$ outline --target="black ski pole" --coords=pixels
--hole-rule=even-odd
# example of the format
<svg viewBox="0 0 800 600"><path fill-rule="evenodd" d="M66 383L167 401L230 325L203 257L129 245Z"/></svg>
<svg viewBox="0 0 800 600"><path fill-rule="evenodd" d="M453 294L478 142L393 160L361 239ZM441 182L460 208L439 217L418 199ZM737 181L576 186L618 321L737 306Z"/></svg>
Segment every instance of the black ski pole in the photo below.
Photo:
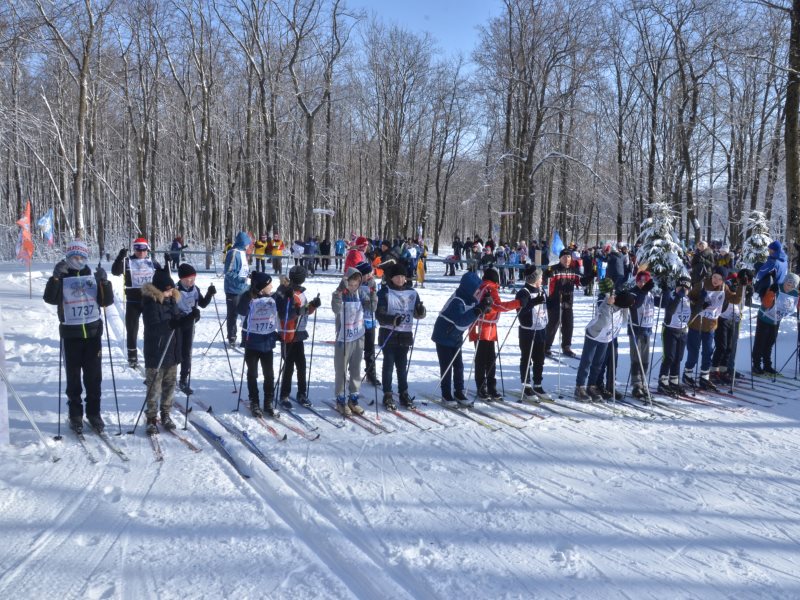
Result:
<svg viewBox="0 0 800 600"><path fill-rule="evenodd" d="M314 317L312 323L312 330L311 345L309 363L307 374L307 380L305 393L307 402L310 402L309 395L314 354L315 339L315 335L317 319L317 314L319 307L316 307L314 311ZM315 298L319 298L319 292Z"/></svg>
<svg viewBox="0 0 800 600"><path fill-rule="evenodd" d="M191 410L190 403L191 402L189 390L191 389L192 372L190 367L188 370L186 387L185 392L186 397L186 401L184 425L183 429L185 432L188 428L188 414ZM194 340L195 327L195 323L193 320L192 325L192 335L191 339Z"/></svg>
<svg viewBox="0 0 800 600"><path fill-rule="evenodd" d="M62 380L63 356L63 337L60 337L59 367L58 399L58 418L57 435L53 438L58 441L62 439L62 436L60 432L61 428L61 402Z"/></svg>
<svg viewBox="0 0 800 600"><path fill-rule="evenodd" d="M121 436L122 434L117 390L116 386L114 368L111 347L107 314L105 305L103 307L103 311L104 317L108 351L109 361L112 379L112 383L118 420L118 432L117 436Z"/></svg>
<svg viewBox="0 0 800 600"><path fill-rule="evenodd" d="M229 370L232 381L233 389L232 393L237 393L236 385L231 362L230 357L227 346L227 342L223 334L223 346L226 354L226 358L229 366ZM212 296L217 317L218 321L220 324L220 331L222 331L222 323L215 296Z"/></svg>
<svg viewBox="0 0 800 600"><path fill-rule="evenodd" d="M239 410L241 399L243 384L243 380L246 361L246 353L243 357L241 370L239 387L236 408L231 412L238 412Z"/></svg>
<svg viewBox="0 0 800 600"><path fill-rule="evenodd" d="M136 428L138 427L138 423L144 410L147 400L150 396L151 390L155 382L158 378L158 373L175 334L174 328L170 333L169 337L163 350L153 376L152 380L148 382L146 395L136 419L133 430L126 432L131 435L135 434Z"/></svg>

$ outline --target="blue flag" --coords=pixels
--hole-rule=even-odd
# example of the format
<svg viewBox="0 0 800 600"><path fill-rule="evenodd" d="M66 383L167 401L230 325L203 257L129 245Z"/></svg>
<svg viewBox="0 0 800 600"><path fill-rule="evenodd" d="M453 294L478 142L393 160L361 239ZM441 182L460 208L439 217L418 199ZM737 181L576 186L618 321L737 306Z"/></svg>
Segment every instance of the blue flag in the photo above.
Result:
<svg viewBox="0 0 800 600"><path fill-rule="evenodd" d="M557 230L554 230L551 244L549 253L551 262L557 262L559 257L560 252L564 249L564 245Z"/></svg>
<svg viewBox="0 0 800 600"><path fill-rule="evenodd" d="M49 246L53 246L54 228L54 223L53 225L54 217L53 210L51 207L46 214L37 221L37 226L42 234L46 239Z"/></svg>

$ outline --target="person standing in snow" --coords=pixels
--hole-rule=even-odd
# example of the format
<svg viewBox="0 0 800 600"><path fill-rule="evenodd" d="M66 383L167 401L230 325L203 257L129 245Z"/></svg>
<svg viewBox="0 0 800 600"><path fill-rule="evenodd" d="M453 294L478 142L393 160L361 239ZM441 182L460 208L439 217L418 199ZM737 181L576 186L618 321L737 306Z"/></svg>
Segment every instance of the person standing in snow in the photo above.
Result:
<svg viewBox="0 0 800 600"><path fill-rule="evenodd" d="M534 265L527 265L524 270L525 286L517 293L516 298L522 308L518 310L520 359L520 379L525 397L531 397L545 395L546 393L542 386L547 319L546 296L542 287L542 271Z"/></svg>
<svg viewBox="0 0 800 600"><path fill-rule="evenodd" d="M272 278L264 272L253 272L250 276L251 283L249 289L240 296L236 312L244 318L242 329L243 344L245 349L244 360L247 370L247 385L250 410L254 417L262 417L266 414L271 417L275 417L274 404L274 382L273 351L278 338L278 314L275 300L272 296ZM260 405L258 385L258 372L259 364L264 378L263 390L264 394L263 412Z"/></svg>
<svg viewBox="0 0 800 600"><path fill-rule="evenodd" d="M151 282L155 271L161 269L161 265L156 261L148 256L150 248L148 241L142 237L133 240L134 257L128 259L128 248L121 249L112 265L112 274L116 276L124 275L124 280L126 339L129 367L138 368L138 356L137 345L140 317L142 313L142 294L141 289L144 284Z"/></svg>
<svg viewBox="0 0 800 600"><path fill-rule="evenodd" d="M557 331L561 326L562 338L562 353L567 356L576 358L577 354L571 350L573 327L573 304L575 287L580 284L580 276L578 271L572 264L571 251L565 248L560 252L559 263L545 270L544 278L548 287L547 299L548 323L546 334L546 355L552 356L551 350Z"/></svg>
<svg viewBox="0 0 800 600"><path fill-rule="evenodd" d="M246 232L241 231L236 235L233 247L226 254L223 271L224 275L224 289L226 297L226 322L228 343L232 345L236 342L237 332L237 314L238 298L247 288L247 280L249 273L249 269L246 250L251 241Z"/></svg>
<svg viewBox="0 0 800 600"><path fill-rule="evenodd" d="M732 375L735 369L735 354L741 318L741 306L725 301L719 316L717 328L714 335L714 351L712 357L710 376L713 382L729 385L733 382ZM730 273L727 279L728 287L735 292L738 287L748 285L749 277L749 272L744 269L737 273Z"/></svg>
<svg viewBox="0 0 800 600"><path fill-rule="evenodd" d="M105 271L99 265L93 274L88 264L89 253L87 245L82 240L75 240L67 246L65 258L57 263L45 287L43 298L46 303L57 306L57 313L66 374L66 393L68 401L68 416L70 427L78 433L82 433L84 410L81 395L83 391L81 380L85 385L86 417L92 427L99 431L104 431L104 423L101 416L101 391L102 375L101 364L103 324L101 309L114 303L113 290Z"/></svg>
<svg viewBox="0 0 800 600"><path fill-rule="evenodd" d="M179 383L179 389L188 396L194 392L189 386L189 380L191 372L192 358L192 348L194 332L194 325L200 318L199 308L206 308L217 291L213 284L209 285L207 292L204 297L195 285L196 271L193 266L187 263L182 263L178 268L179 281L177 288L180 293L179 308L183 316L192 315L192 320L176 330L176 334L179 338L182 350Z"/></svg>
<svg viewBox="0 0 800 600"><path fill-rule="evenodd" d="M777 283L779 287L782 285L788 272L788 267L787 256L779 241L773 241L768 246L768 257L764 264L759 267L754 278L754 287L755 291L759 296L763 296L771 286Z"/></svg>
<svg viewBox="0 0 800 600"><path fill-rule="evenodd" d="M777 283L777 277L772 276L773 282L762 296L762 302L758 313L757 324L753 348L752 369L754 374L777 374L772 364L772 351L776 342L781 320L786 317L796 313L798 306L798 283L800 283L800 276L793 273L786 273L782 286Z"/></svg>
<svg viewBox="0 0 800 600"><path fill-rule="evenodd" d="M640 271L635 278L635 287L630 290L635 298L634 304L630 310L630 321L628 329L629 340L631 349L630 357L631 365L630 371L631 375L632 396L636 398L647 398L649 359L649 342L654 324L654 298L651 291L654 287L655 283L648 271Z"/></svg>
<svg viewBox="0 0 800 600"><path fill-rule="evenodd" d="M691 305L688 295L691 285L691 279L686 275L682 275L677 279L675 291L662 291L660 307L664 308L664 315L662 333L662 360L659 372L658 392L667 395L685 393L685 389L680 381L680 369L685 350L688 330L688 324L691 317Z"/></svg>
<svg viewBox="0 0 800 600"><path fill-rule="evenodd" d="M344 269L346 273L351 267L355 268L357 264L364 262L368 262L368 260L365 253L369 245L369 241L365 236L360 236L356 239L355 243L348 251L345 258Z"/></svg>
<svg viewBox="0 0 800 600"><path fill-rule="evenodd" d="M381 386L381 381L377 378L376 369L376 361L375 342L377 323L375 318L374 311L365 308L363 316L364 320L364 350L363 354L365 366L365 375L368 382L375 387ZM377 294L377 283L375 279L373 270L369 263L361 262L356 267L362 275L361 284L362 291L369 297L373 294Z"/></svg>
<svg viewBox="0 0 800 600"><path fill-rule="evenodd" d="M255 270L261 272L265 272L266 268L266 261L265 257L270 245L266 233L261 233L259 239L254 242L253 247L253 255L255 259Z"/></svg>

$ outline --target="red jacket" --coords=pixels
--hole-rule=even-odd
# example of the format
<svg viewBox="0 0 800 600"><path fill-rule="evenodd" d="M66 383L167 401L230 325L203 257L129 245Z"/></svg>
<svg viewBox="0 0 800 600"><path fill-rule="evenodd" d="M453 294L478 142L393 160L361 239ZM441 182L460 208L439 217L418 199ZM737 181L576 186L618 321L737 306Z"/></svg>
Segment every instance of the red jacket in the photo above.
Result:
<svg viewBox="0 0 800 600"><path fill-rule="evenodd" d="M356 265L362 262L367 262L367 259L363 251L356 247L349 250L345 259L344 270L345 274L350 267L356 267Z"/></svg>
<svg viewBox="0 0 800 600"><path fill-rule="evenodd" d="M493 303L491 308L477 319L474 325L470 328L469 339L474 342L478 340L489 341L497 341L497 323L500 313L517 309L521 306L519 300L501 301L498 290L500 286L492 281L484 280L479 287L475 295L479 301L487 294L491 295Z"/></svg>

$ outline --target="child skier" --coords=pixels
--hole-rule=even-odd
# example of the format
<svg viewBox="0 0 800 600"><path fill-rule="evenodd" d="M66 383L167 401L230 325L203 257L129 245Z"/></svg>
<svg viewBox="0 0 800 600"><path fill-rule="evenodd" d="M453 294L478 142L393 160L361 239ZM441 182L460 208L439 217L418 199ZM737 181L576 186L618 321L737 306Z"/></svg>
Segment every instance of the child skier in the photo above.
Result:
<svg viewBox="0 0 800 600"><path fill-rule="evenodd" d="M497 331L497 323L500 313L524 307L518 299L503 302L500 298L498 290L499 286L499 275L496 269L490 267L485 270L482 282L477 293L477 297L482 300L485 295L490 295L492 299L491 308L481 315L475 324L470 330L469 339L476 344L475 365L475 375L478 399L489 402L502 400L502 396L498 393L496 385L496 364L497 358L495 346L498 340Z"/></svg>
<svg viewBox="0 0 800 600"><path fill-rule="evenodd" d="M201 295L199 289L195 286L196 272L193 266L187 263L182 263L178 268L179 281L177 288L180 293L179 308L183 316L191 314L194 319L176 331L175 335L179 337L182 350L179 383L179 389L186 395L192 394L193 390L189 387L192 359L192 349L194 330L194 323L200 319L200 313L198 307L203 308L207 307L216 292L215 286L210 284L205 295Z"/></svg>
<svg viewBox="0 0 800 600"><path fill-rule="evenodd" d="M432 339L435 343L440 368L441 396L444 403L466 402L462 348L465 332L481 314L491 307L492 295L487 293L478 303L477 294L481 281L477 274L468 270L462 276L458 287L444 305L434 325ZM451 382L456 391L452 394Z"/></svg>
<svg viewBox="0 0 800 600"><path fill-rule="evenodd" d="M142 286L142 310L144 325L144 350L147 393L146 399L147 435L158 434L157 417L160 409L161 422L163 427L168 430L177 428L169 415L172 406L176 382L177 366L181 360L181 338L173 332L193 322L193 314L182 315L178 303L181 296L167 270L157 270L153 276L152 283L147 283Z"/></svg>
<svg viewBox="0 0 800 600"><path fill-rule="evenodd" d="M264 272L253 272L250 277L251 281L250 288L240 296L237 311L244 319L242 327L245 352L244 361L247 368L247 386L251 413L258 418L266 414L271 417L275 416L273 404L274 400L274 390L273 352L278 336L278 315L275 299L271 296L272 286L272 278ZM258 380L259 364L264 378L264 407L262 412L259 399Z"/></svg>
<svg viewBox="0 0 800 600"><path fill-rule="evenodd" d="M279 395L282 407L288 411L293 407L289 399L295 367L297 371L297 402L305 406L309 405L306 375L306 360L304 342L308 337L307 327L308 315L312 314L322 304L318 296L309 302L304 293L306 288L302 286L306 278L307 270L301 266L295 266L290 269L288 281L284 280L274 296L280 324L280 338L282 342L282 352L283 368Z"/></svg>
<svg viewBox="0 0 800 600"><path fill-rule="evenodd" d="M631 366L630 370L631 376L632 396L636 398L643 398L647 397L649 359L649 342L654 322L654 299L651 291L654 286L654 282L649 272L641 271L635 275L635 287L630 290L636 299L630 311L630 320L628 331L631 350L630 356Z"/></svg>
<svg viewBox="0 0 800 600"><path fill-rule="evenodd" d="M55 264L54 270L45 287L43 298L46 303L57 306L57 312L60 324L59 331L62 342L66 376L66 393L68 401L68 416L70 427L78 433L82 433L84 410L81 398L82 391L81 378L86 386L86 417L92 427L98 431L103 431L104 423L100 414L102 373L101 368L101 358L103 326L100 309L114 303L113 290L104 270L99 265L94 274L87 264L89 255L87 245L82 240L76 240L68 244L64 259Z"/></svg>
<svg viewBox="0 0 800 600"><path fill-rule="evenodd" d="M522 308L518 310L520 359L520 379L525 397L530 397L547 395L542 386L545 344L546 340L547 310L545 305L546 297L542 287L542 270L533 265L529 265L524 268L525 286L516 294L516 299ZM531 363L533 376L531 379Z"/></svg>
<svg viewBox="0 0 800 600"><path fill-rule="evenodd" d="M116 276L123 275L125 284L124 292L126 301L125 308L126 339L129 365L132 369L138 367L138 358L137 345L140 315L142 315L142 288L144 284L151 282L155 271L161 269L160 264L147 255L150 249L148 241L142 237L133 240L134 257L127 258L128 248L121 249L112 265L112 274Z"/></svg>
<svg viewBox="0 0 800 600"><path fill-rule="evenodd" d="M597 383L611 343L618 334L625 321L626 316L623 309L632 307L634 300L633 295L627 292L622 292L614 296L614 281L607 277L600 281L598 285L600 292L595 313L586 328L583 349L579 364L574 395L575 399L584 402L592 401L596 402L603 401L604 397ZM588 378L590 385L585 387Z"/></svg>
<svg viewBox="0 0 800 600"><path fill-rule="evenodd" d="M735 368L735 351L741 318L741 306L725 301L722 308L714 335L714 351L712 357L710 378L713 382L729 385L733 382L732 375ZM728 274L727 283L731 290L736 291L738 287L747 285L746 275L740 279L736 272Z"/></svg>
<svg viewBox="0 0 800 600"><path fill-rule="evenodd" d="M363 414L363 409L358 403L361 379L360 369L364 343L364 311L373 312L377 309L377 297L374 290L367 292L362 285L362 274L357 268L351 267L332 295L332 309L335 315L336 341L334 357L335 377L336 407L342 415ZM345 386L347 382L349 395L345 396Z"/></svg>
<svg viewBox="0 0 800 600"><path fill-rule="evenodd" d="M385 270L386 283L377 294L378 303L375 315L380 327L378 341L383 353L382 380L384 408L391 411L396 410L392 392L392 369L396 367L400 405L410 409L414 404L408 393L407 375L408 369L408 350L414 343L412 319L421 319L425 317L426 310L419 296L407 280L405 267L394 263Z"/></svg>
<svg viewBox="0 0 800 600"><path fill-rule="evenodd" d="M381 386L381 382L377 377L376 370L375 337L377 325L373 311L365 309L364 314L364 323L365 327L364 342L364 350L363 354L365 365L366 378L369 383L375 387ZM369 296L377 292L377 285L371 265L367 262L362 262L355 266L362 275L361 284L362 290Z"/></svg>
<svg viewBox="0 0 800 600"><path fill-rule="evenodd" d="M717 325L717 321L726 300L730 303L740 304L742 294L741 287L735 293L725 284L726 270L722 267L714 267L712 275L695 284L689 294L689 298L692 303L692 317L689 322L689 331L687 339L687 360L684 366L683 382L693 387L699 385L701 389L715 390L716 386L710 381L710 373L713 338ZM702 357L700 363L700 382L695 381L693 373L702 346Z"/></svg>
<svg viewBox="0 0 800 600"><path fill-rule="evenodd" d="M756 331L753 349L752 368L754 374L776 374L777 372L772 364L772 349L776 342L781 320L785 317L796 313L798 306L798 283L800 283L800 277L793 273L787 273L782 286L773 278L773 282L762 296L762 302L758 314Z"/></svg>
<svg viewBox="0 0 800 600"><path fill-rule="evenodd" d="M662 330L663 352L662 362L659 372L659 380L657 392L668 395L685 393L685 389L680 382L680 368L686 346L688 323L691 317L691 305L688 295L691 285L691 280L689 276L683 275L678 278L675 291L662 292L661 301L661 307L665 309Z"/></svg>

